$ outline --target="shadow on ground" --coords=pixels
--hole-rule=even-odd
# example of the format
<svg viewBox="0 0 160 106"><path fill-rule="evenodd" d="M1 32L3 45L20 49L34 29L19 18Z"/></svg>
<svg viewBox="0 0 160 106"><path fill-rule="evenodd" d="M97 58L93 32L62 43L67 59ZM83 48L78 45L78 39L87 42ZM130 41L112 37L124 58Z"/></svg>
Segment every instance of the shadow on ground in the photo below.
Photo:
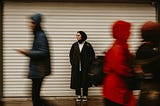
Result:
<svg viewBox="0 0 160 106"><path fill-rule="evenodd" d="M88 101L86 102L76 102L74 97L58 97L54 98L56 97L52 98L52 97L50 98L45 98L45 100L43 102L46 104L43 106L103 106L103 99L100 97L92 97L88 98ZM0 106L32 106L32 103L31 98L5 98L0 101Z"/></svg>

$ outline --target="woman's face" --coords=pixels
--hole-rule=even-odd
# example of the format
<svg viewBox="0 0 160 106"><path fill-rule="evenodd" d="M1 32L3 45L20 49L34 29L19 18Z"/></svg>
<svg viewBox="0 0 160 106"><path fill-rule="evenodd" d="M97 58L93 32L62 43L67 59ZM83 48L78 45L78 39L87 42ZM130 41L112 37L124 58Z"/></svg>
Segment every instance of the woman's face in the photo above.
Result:
<svg viewBox="0 0 160 106"><path fill-rule="evenodd" d="M78 33L77 32L76 37L78 41L82 39L82 37L80 33Z"/></svg>

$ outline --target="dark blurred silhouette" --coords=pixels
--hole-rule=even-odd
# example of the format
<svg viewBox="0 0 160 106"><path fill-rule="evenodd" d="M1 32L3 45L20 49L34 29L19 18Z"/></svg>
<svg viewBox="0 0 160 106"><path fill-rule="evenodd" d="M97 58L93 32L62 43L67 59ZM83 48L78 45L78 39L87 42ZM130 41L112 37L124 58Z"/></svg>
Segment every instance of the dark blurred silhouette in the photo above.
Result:
<svg viewBox="0 0 160 106"><path fill-rule="evenodd" d="M103 84L103 92L104 102L105 106L136 106L136 101L133 94L132 90L129 90L129 89L126 83L124 82L123 77L127 77L132 76L131 72L132 70L130 67L130 66L133 61L133 56L130 52L128 48L129 48L127 42L128 39L130 35L131 23L121 20L119 20L115 22L112 27L112 34L115 39L115 40L112 46L109 50L105 52L104 63L104 73L106 73Z"/></svg>
<svg viewBox="0 0 160 106"><path fill-rule="evenodd" d="M4 102L0 100L0 106L4 106Z"/></svg>
<svg viewBox="0 0 160 106"><path fill-rule="evenodd" d="M160 83L159 85L160 79L160 24L156 22L150 21L149 21L145 23L144 24L141 29L141 36L143 40L143 43L139 46L137 51L136 52L136 60L142 62L139 62L139 67L137 70L137 71L142 72L144 76L141 85L141 89L140 96L138 100L138 106L160 106Z"/></svg>
<svg viewBox="0 0 160 106"><path fill-rule="evenodd" d="M42 15L40 14L35 14L30 17L31 20L29 24L32 30L34 37L33 44L31 50L19 50L19 52L30 58L29 67L29 77L32 81L32 96L33 106L44 106L40 97L40 92L43 80L45 76L49 75L51 71L50 60L50 53L48 41L45 33L42 29L41 27Z"/></svg>
<svg viewBox="0 0 160 106"><path fill-rule="evenodd" d="M76 101L81 101L81 99L85 102L87 101L88 91L88 87L91 87L92 84L89 82L88 78L88 74L90 67L92 63L95 58L95 54L94 50L92 46L89 42L86 41L87 37L86 33L82 31L78 31L76 36L77 38L77 42L73 43L73 44L70 50L70 62L72 67L71 70L71 89L75 89L75 90L77 97ZM82 87L83 92L82 94L81 89Z"/></svg>

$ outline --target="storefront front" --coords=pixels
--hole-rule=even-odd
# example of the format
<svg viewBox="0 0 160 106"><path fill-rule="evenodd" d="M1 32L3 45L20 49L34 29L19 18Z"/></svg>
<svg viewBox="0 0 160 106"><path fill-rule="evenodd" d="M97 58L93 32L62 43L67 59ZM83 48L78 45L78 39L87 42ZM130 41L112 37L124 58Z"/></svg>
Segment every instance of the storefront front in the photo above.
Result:
<svg viewBox="0 0 160 106"><path fill-rule="evenodd" d="M76 36L76 32L81 30L86 32L88 36L88 41L92 44L95 51L96 55L103 55L103 52L108 49L114 40L111 35L111 27L113 23L117 20L124 20L128 21L132 23L132 32L129 41L130 46L130 50L134 53L137 48L140 44L141 39L139 30L142 24L147 21L151 20L156 22L156 9L154 5L150 2L137 3L123 2L111 3L113 2L104 2L104 0L101 2L90 2L92 1L84 2L80 2L80 0L76 2L72 1L68 2L41 2L26 2L18 1L14 2L11 0L6 0L3 4L3 17L1 17L1 42L2 40L1 47L2 51L1 56L2 60L1 64L3 68L1 68L3 73L1 81L3 83L0 88L2 97L25 97L30 96L30 81L27 77L28 69L28 59L22 55L17 53L14 49L29 49L31 45L32 39L32 35L28 25L29 20L29 16L35 13L40 13L44 15L44 20L43 27L47 33L49 39L52 59L52 74L46 78L42 88L42 96L74 96L74 90L70 89L70 73L69 53L72 43L76 41L75 34ZM97 96L101 95L101 87L91 87L89 90L89 96Z"/></svg>

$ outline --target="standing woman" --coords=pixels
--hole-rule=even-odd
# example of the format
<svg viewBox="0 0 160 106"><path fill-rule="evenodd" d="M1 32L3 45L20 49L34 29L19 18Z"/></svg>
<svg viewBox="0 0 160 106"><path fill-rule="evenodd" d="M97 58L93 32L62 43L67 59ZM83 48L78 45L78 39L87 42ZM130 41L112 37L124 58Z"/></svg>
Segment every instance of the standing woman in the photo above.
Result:
<svg viewBox="0 0 160 106"><path fill-rule="evenodd" d="M73 43L71 48L70 51L70 56L71 72L71 83L70 85L71 89L75 89L75 94L76 92L77 97L76 101L81 101L81 99L85 102L87 101L88 91L88 87L91 87L91 83L88 80L88 74L90 67L92 63L95 58L95 54L94 50L92 46L89 42L86 41L87 37L86 33L82 31L78 31L76 36L77 40L77 42ZM83 92L82 94L81 92L81 87Z"/></svg>
<svg viewBox="0 0 160 106"><path fill-rule="evenodd" d="M133 59L133 57L128 48L128 46L127 41L130 35L130 31L131 25L130 23L125 21L119 20L114 23L112 27L112 34L114 39L115 37L115 40L112 46L106 53L104 59L104 73L108 74L104 77L103 92L104 102L105 106L136 106L136 103L132 90L129 90L127 86L124 82L122 78L126 76L131 76L130 72L131 70L131 68L129 66Z"/></svg>

